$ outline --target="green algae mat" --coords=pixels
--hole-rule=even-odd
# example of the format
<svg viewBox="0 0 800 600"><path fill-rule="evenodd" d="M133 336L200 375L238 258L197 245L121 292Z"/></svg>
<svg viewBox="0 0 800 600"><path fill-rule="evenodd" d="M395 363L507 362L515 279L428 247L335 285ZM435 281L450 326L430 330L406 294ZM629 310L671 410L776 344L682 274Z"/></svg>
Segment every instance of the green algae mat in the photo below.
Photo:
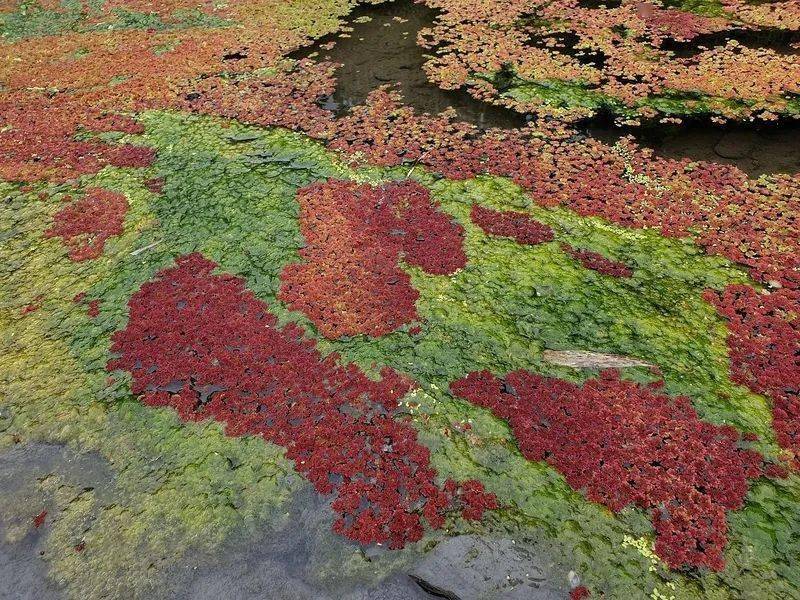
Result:
<svg viewBox="0 0 800 600"><path fill-rule="evenodd" d="M0 598L472 599L497 598L800 599L800 173L770 171L756 177L728 163L662 156L636 139L643 128L687 125L788 128L800 113L800 6L794 1L701 0L697 2L429 0L412 3L288 0L0 0ZM403 6L370 32L428 19L412 36L427 86L502 117L478 124L449 111L420 111L413 86L371 74L364 99L343 98L332 53L388 6ZM628 127L628 135L602 140L585 132L598 118ZM385 48L368 61L380 65L393 50Z"/></svg>

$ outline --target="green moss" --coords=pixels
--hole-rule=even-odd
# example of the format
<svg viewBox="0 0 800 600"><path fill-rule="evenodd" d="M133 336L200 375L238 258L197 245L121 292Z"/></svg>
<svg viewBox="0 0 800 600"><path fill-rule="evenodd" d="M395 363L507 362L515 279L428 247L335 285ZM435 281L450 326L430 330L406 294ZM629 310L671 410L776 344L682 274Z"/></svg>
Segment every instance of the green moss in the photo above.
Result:
<svg viewBox="0 0 800 600"><path fill-rule="evenodd" d="M603 108L624 113L626 109L622 103L598 91L587 84L579 81L569 82L557 80L550 80L534 81L518 79L501 95L520 102L540 102L548 105L565 108L586 108L595 111Z"/></svg>
<svg viewBox="0 0 800 600"><path fill-rule="evenodd" d="M581 108L597 111L603 110L624 118L636 118L642 109L656 110L661 116L704 116L749 110L753 103L745 100L711 96L698 93L676 90L666 90L659 94L651 94L631 104L627 104L592 87L582 81L571 81L551 80L533 81L518 77L514 77L511 83L507 85L501 95L523 103L540 103L564 109ZM781 113L794 114L798 111L790 101L787 106Z"/></svg>
<svg viewBox="0 0 800 600"><path fill-rule="evenodd" d="M662 5L667 8L673 8L709 17L729 17L722 2L718 0L662 0Z"/></svg>
<svg viewBox="0 0 800 600"><path fill-rule="evenodd" d="M64 10L58 11L43 9L36 0L21 1L16 11L0 14L0 36L12 41L28 37L36 37L54 35L74 30L80 25L82 18L81 0L65 0L62 4Z"/></svg>

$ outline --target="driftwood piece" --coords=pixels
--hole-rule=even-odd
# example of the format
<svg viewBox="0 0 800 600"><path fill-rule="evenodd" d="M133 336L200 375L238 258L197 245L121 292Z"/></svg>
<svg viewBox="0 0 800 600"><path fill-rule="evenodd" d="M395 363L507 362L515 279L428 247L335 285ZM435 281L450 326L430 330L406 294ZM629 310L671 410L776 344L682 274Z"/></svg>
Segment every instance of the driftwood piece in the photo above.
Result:
<svg viewBox="0 0 800 600"><path fill-rule="evenodd" d="M554 364L576 368L616 368L635 367L639 366L646 367L653 367L654 365L642 360L626 356L593 352L589 351L571 350L556 351L554 350L545 350L543 353L544 360Z"/></svg>

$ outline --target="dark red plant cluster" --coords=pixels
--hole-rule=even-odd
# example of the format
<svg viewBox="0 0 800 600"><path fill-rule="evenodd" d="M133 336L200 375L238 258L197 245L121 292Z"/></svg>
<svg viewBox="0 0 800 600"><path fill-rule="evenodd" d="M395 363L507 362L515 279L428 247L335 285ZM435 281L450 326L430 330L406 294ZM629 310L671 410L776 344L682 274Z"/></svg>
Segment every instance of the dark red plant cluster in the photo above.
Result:
<svg viewBox="0 0 800 600"><path fill-rule="evenodd" d="M712 33L724 28L720 21L692 13L674 9L662 9L647 2L640 2L636 14L644 21L646 31L655 45L660 46L665 38L681 41L691 40L701 34Z"/></svg>
<svg viewBox="0 0 800 600"><path fill-rule="evenodd" d="M491 130L482 133L448 115L420 115L402 104L397 93L380 88L371 94L364 105L353 108L349 114L332 124L329 146L350 154L354 160L389 166L417 162L449 178L462 179L485 173L508 177L528 191L535 202L543 206L564 206L583 216L598 216L627 227L654 227L667 236L686 237L693 235L706 250L764 271L768 264L781 264L783 256L797 247L796 225L791 221L791 202L800 192L796 178L775 175L775 185L747 179L746 175L732 166L653 157L652 152L622 139L618 151L595 139L584 139L554 122L511 131ZM649 186L631 176L631 171L654 182Z"/></svg>
<svg viewBox="0 0 800 600"><path fill-rule="evenodd" d="M730 426L719 426L699 420L687 397L672 398L649 387L642 387L608 371L581 386L562 380L544 377L520 370L499 379L487 371L475 372L450 385L453 393L489 410L509 422L523 455L530 460L544 460L559 470L573 489L584 491L588 499L605 505L615 512L631 504L650 510L657 535L655 551L672 568L688 565L719 570L724 567L723 552L727 539L726 511L741 507L748 490L748 479L761 475L761 456L740 446L739 434Z"/></svg>
<svg viewBox="0 0 800 600"><path fill-rule="evenodd" d="M256 298L239 277L213 274L216 264L195 253L177 259L176 266L160 272L154 280L144 284L129 302L130 317L127 327L113 335L112 351L120 357L109 362L108 368L128 370L133 376L132 388L149 406L172 406L184 420L196 421L212 418L225 423L228 435L258 435L287 449L287 456L320 493L336 495L331 506L339 515L333 527L339 533L364 544L385 543L396 549L423 536L423 520L436 529L442 526L447 511L460 510L466 519L480 518L484 510L497 508L496 498L475 481L437 486L428 448L418 442L415 428L392 417L400 399L414 383L385 367L378 382L368 379L354 364L340 365L336 354L321 356L312 340L304 339L302 329L292 323L280 329L265 303Z"/></svg>
<svg viewBox="0 0 800 600"><path fill-rule="evenodd" d="M74 137L82 131L97 132L119 131L129 133L141 133L142 127L129 118L73 106L69 103L40 96L10 94L0 98L0 178L13 181L28 181L42 179L60 182L76 178L81 175L97 172L106 165L125 167L143 167L152 163L154 156L153 149L126 144L113 145L97 139L79 140Z"/></svg>
<svg viewBox="0 0 800 600"><path fill-rule="evenodd" d="M145 186L151 193L156 194L161 194L166 180L162 177L157 177L155 178L151 178L145 181Z"/></svg>
<svg viewBox="0 0 800 600"><path fill-rule="evenodd" d="M107 27L88 32L69 30L44 38L33 36L3 45L2 77L3 87L0 102L0 178L18 181L38 180L63 181L100 170L105 165L140 167L152 161L152 150L134 146L109 144L99 139L75 139L84 132L133 131L120 114L135 114L148 109L183 109L193 81L216 80L221 73L230 78L274 66L282 56L298 47L311 36L323 35L337 26L338 7L320 6L318 19L292 17L279 11L265 10L262 2L235 1L213 9L213 14L229 16L236 25L228 27L190 27L160 31ZM168 15L186 3L200 9L196 2L142 2L153 9L144 12ZM284 97L270 106L273 111L290 104ZM108 13L99 13L107 25ZM240 90L232 85L232 95ZM91 22L89 12L82 15Z"/></svg>
<svg viewBox="0 0 800 600"><path fill-rule="evenodd" d="M471 208L471 220L487 233L498 236L509 237L521 244L534 245L554 240L554 234L549 226L534 219L524 213L509 211L497 211L475 204Z"/></svg>
<svg viewBox="0 0 800 600"><path fill-rule="evenodd" d="M634 273L626 264L606 258L602 254L584 249L577 249L568 244L562 244L561 247L565 252L578 261L586 268L600 273L606 275L621 278L631 277Z"/></svg>
<svg viewBox="0 0 800 600"><path fill-rule="evenodd" d="M439 115L417 114L412 108L402 105L399 94L384 87L373 91L362 105L353 107L348 114L334 122L328 147L348 153L356 160L384 166L394 166L403 163L418 163L429 166L447 177L460 179L467 178L484 170L477 158L470 141L475 133L475 128L467 123L453 121L452 114Z"/></svg>
<svg viewBox="0 0 800 600"><path fill-rule="evenodd" d="M772 399L773 425L778 443L791 453L795 467L800 469L800 284L800 277L796 277L793 287L785 287L761 294L748 285L730 285L721 293L709 290L704 295L728 321L729 334L728 342L733 380Z"/></svg>
<svg viewBox="0 0 800 600"><path fill-rule="evenodd" d="M38 529L40 527L44 524L47 515L47 511L43 510L37 515L33 519L33 523L34 527Z"/></svg>
<svg viewBox="0 0 800 600"><path fill-rule="evenodd" d="M33 313L37 311L41 308L43 299L43 295L39 294L33 300L33 301L26 305L20 310L20 314L23 316Z"/></svg>
<svg viewBox="0 0 800 600"><path fill-rule="evenodd" d="M87 314L89 317L94 318L98 316L99 312L100 300L95 298L88 303Z"/></svg>
<svg viewBox="0 0 800 600"><path fill-rule="evenodd" d="M765 280L764 275L800 252L800 234L793 219L793 203L800 193L800 179L786 175L773 175L770 182L748 179L744 173L729 165L660 158L624 139L616 150L597 140L575 137L575 132L554 123L508 131L492 130L481 133L468 124L454 121L450 115L420 115L402 104L398 94L381 88L370 95L363 106L358 106L331 126L330 147L344 151L360 161L389 166L417 162L449 178L462 179L485 173L508 177L528 191L535 202L543 206L564 206L583 216L598 216L625 227L652 227L671 237L694 237L709 253L718 254L753 268L757 279ZM652 182L649 186L631 175L642 176Z"/></svg>
<svg viewBox="0 0 800 600"><path fill-rule="evenodd" d="M463 228L437 209L427 189L413 181L394 182L378 187L346 181L332 181L316 183L300 190L297 197L301 207L300 226L308 245L299 252L304 262L284 267L279 297L293 309L305 312L325 337L362 334L378 337L416 319L415 302L419 293L411 286L410 277L397 265L400 259L429 273L442 275L454 272L466 264L466 257L462 248Z"/></svg>
<svg viewBox="0 0 800 600"><path fill-rule="evenodd" d="M569 600L584 600L592 596L587 587L581 585L574 588L570 591Z"/></svg>
<svg viewBox="0 0 800 600"><path fill-rule="evenodd" d="M45 237L60 237L69 250L69 255L72 260L79 261L98 258L102 253L106 240L111 237L120 235L123 230L123 222L128 209L128 202L124 195L100 188L89 188L84 197L65 206L55 214L53 224L45 233Z"/></svg>
<svg viewBox="0 0 800 600"><path fill-rule="evenodd" d="M403 104L400 94L384 87L371 92L363 105L353 107L348 114L335 120L331 125L328 146L351 156L356 163L363 162L385 166L395 166L403 163L422 164L450 179L466 179L484 173L508 177L526 188L533 189L541 182L553 184L559 181L547 167L543 157L554 148L558 148L561 140L572 135L557 123L540 124L542 128L547 127L547 136L542 129L526 128L508 130L492 129L482 132L472 125L454 119L454 113L446 111L438 115L420 114Z"/></svg>

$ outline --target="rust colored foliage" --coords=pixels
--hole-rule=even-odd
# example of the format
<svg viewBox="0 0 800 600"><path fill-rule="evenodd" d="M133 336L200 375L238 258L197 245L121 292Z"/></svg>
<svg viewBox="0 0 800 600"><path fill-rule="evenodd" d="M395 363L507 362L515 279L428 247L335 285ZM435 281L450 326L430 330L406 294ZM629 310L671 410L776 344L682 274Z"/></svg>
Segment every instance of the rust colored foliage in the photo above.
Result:
<svg viewBox="0 0 800 600"><path fill-rule="evenodd" d="M32 302L26 305L20 310L20 314L23 316L33 313L39 310L42 306L43 296L40 294L34 298Z"/></svg>
<svg viewBox="0 0 800 600"><path fill-rule="evenodd" d="M45 237L60 237L69 250L71 260L80 261L97 258L102 254L106 240L111 237L120 235L123 230L123 223L128 207L128 202L124 195L100 188L90 188L84 197L65 206L55 214L53 224L45 233Z"/></svg>
<svg viewBox="0 0 800 600"><path fill-rule="evenodd" d="M587 587L581 585L581 586L576 587L570 591L569 600L584 600L591 597L591 594Z"/></svg>
<svg viewBox="0 0 800 600"><path fill-rule="evenodd" d="M0 171L0 178L15 181L25 181L43 179L60 182L98 171L106 165L122 167L143 167L149 165L155 156L152 149L128 144L112 145L96 139L80 140L74 138L80 132L96 133L114 131L129 133L141 133L141 127L130 118L109 114L82 106L76 106L57 97L53 99L43 96L15 93L0 98Z"/></svg>
<svg viewBox="0 0 800 600"><path fill-rule="evenodd" d="M304 339L302 329L292 323L280 329L265 303L257 299L236 276L214 274L215 264L196 253L179 258L175 267L164 270L131 298L127 329L114 333L112 351L120 355L107 368L128 370L133 376L132 388L149 406L173 406L184 420L196 421L212 418L225 423L228 435L257 435L285 447L296 468L323 494L334 494L332 507L339 515L333 527L336 532L362 543L387 543L396 549L423 536L423 520L435 528L442 527L447 510L459 509L465 518L481 518L484 509L497 508L497 500L475 481L458 484L450 479L441 488L435 483L436 471L429 465L429 450L418 442L415 428L392 417L400 399L412 386L412 382L388 368L381 370L381 381L371 381L354 365L340 365L336 354L321 356L312 340Z"/></svg>
<svg viewBox="0 0 800 600"><path fill-rule="evenodd" d="M755 6L745 0L725 0L725 16L705 16L647 1L626 1L614 6L585 6L572 0L534 1L483 0L478 7L473 0L426 0L426 4L441 10L432 27L420 31L421 43L432 52L424 68L429 78L444 89L466 88L474 97L520 110L575 121L594 114L605 104L620 112L626 119L653 118L663 114L657 99L673 97L683 98L678 115L705 110L722 118L775 118L775 113L795 113L789 102L799 91L800 68L790 48L753 47L723 38L722 34L768 26L786 31L799 26L797 2L778 2ZM547 94L528 93L514 94L514 88L531 84L565 91L557 98L549 99ZM687 56L676 54L669 42L685 43L694 50ZM718 40L710 43L699 36L719 33Z"/></svg>
<svg viewBox="0 0 800 600"><path fill-rule="evenodd" d="M370 95L365 105L354 108L350 115L335 121L330 146L352 155L355 159L390 166L416 161L450 178L467 178L483 173L508 177L529 191L534 201L543 206L564 206L583 216L598 216L627 227L652 227L671 237L694 237L709 253L718 254L753 268L756 279L767 280L770 273L800 253L800 232L793 217L793 205L800 192L800 179L786 175L772 175L771 181L749 180L743 172L727 165L660 158L624 139L615 149L595 139L572 138L572 132L554 127L545 131L532 127L508 131L492 130L482 133L467 124L453 121L449 115L416 115L412 109L402 106L398 94L381 89ZM631 175L642 176L649 184L638 180Z"/></svg>
<svg viewBox="0 0 800 600"><path fill-rule="evenodd" d="M530 460L545 460L560 471L574 490L584 490L589 500L604 504L616 512L631 504L650 510L657 536L655 551L672 569L687 565L720 570L724 567L723 552L727 539L726 511L740 508L748 491L748 479L761 475L761 458L756 452L740 448L738 433L731 427L714 425L699 420L687 397L673 398L619 378L615 372L604 372L600 378L587 381L583 386L522 371L512 372L502 380L485 371L473 373L450 385L453 393L493 412L510 423L523 455Z"/></svg>
<svg viewBox="0 0 800 600"><path fill-rule="evenodd" d="M471 210L471 220L487 233L498 236L509 237L521 244L534 245L554 240L553 230L545 224L538 221L523 213L511 211L497 211L474 204Z"/></svg>
<svg viewBox="0 0 800 600"><path fill-rule="evenodd" d="M40 528L44 523L47 515L47 511L43 509L43 511L34 517L32 522L35 528Z"/></svg>
<svg viewBox="0 0 800 600"><path fill-rule="evenodd" d="M98 316L99 312L100 300L98 299L94 299L88 303L87 313L89 317L94 318Z"/></svg>
<svg viewBox="0 0 800 600"><path fill-rule="evenodd" d="M779 444L793 455L795 468L800 468L800 284L800 277L796 277L793 287L785 287L762 294L747 285L730 285L721 294L710 290L704 295L728 321L729 334L728 339L733 380L772 399L773 425Z"/></svg>
<svg viewBox="0 0 800 600"><path fill-rule="evenodd" d="M751 267L753 278L764 282L773 280L790 289L797 276L797 258L800 254L800 233L793 215L800 182L795 176L773 174L766 180L752 180L733 166L661 158L625 139L613 148L597 140L576 138L569 129L560 130L555 124L543 133L543 123L520 130L479 132L465 123L454 122L451 115L420 115L403 105L396 93L381 88L371 94L364 105L356 107L345 118L333 119L323 128L331 146L352 156L355 162L369 162L389 166L417 162L450 178L468 178L484 172L508 177L529 191L533 200L543 206L564 206L583 216L598 216L623 226L658 228L665 236L692 237L708 252ZM783 429L779 436L785 448L797 447L789 438L794 436L797 411L778 388L758 386L751 389L769 394L777 408L775 426ZM578 249L573 256L585 266L619 276L629 276L630 268ZM485 229L488 221L500 222L485 209L476 208L473 220ZM735 351L733 371L747 371L747 365ZM774 348L782 348L788 342L784 338ZM412 315L408 301L404 314ZM668 20L675 16L658 14Z"/></svg>
<svg viewBox="0 0 800 600"><path fill-rule="evenodd" d="M450 178L466 178L475 174L481 168L475 161L468 142L475 129L467 123L454 122L451 115L439 115L417 114L409 107L401 105L399 94L384 87L371 92L364 104L352 108L348 114L335 122L329 144L331 148L350 154L359 160L383 166L394 166L404 162L413 163L417 162L431 167Z"/></svg>
<svg viewBox="0 0 800 600"><path fill-rule="evenodd" d="M583 216L598 216L627 227L652 227L671 237L694 237L706 250L754 268L755 278L763 280L791 257L800 254L800 233L793 218L793 204L800 193L800 180L790 175L772 175L771 181L749 180L742 171L727 165L660 158L624 139L613 148L597 140L574 137L574 131L552 124L507 131L495 130L480 132L466 123L454 121L451 114L426 115L402 105L398 94L382 88L370 94L365 104L354 108L340 120L314 104L321 93L332 85L327 67L306 62L296 69L318 73L322 83L307 74L293 78L291 94L295 100L296 112L277 107L271 95L261 104L236 93L221 99L224 114L259 124L277 124L303 130L328 141L329 147L348 153L354 162L392 166L417 162L447 177L461 179L484 173L508 177L530 192L532 199L542 206L564 206Z"/></svg>
<svg viewBox="0 0 800 600"><path fill-rule="evenodd" d="M409 275L398 266L400 259L431 274L450 274L467 264L462 246L463 228L437 209L426 188L413 181L394 182L378 187L346 181L331 180L303 188L297 193L301 208L300 226L308 245L299 252L304 263L288 265L283 271L279 297L293 309L303 311L326 338L362 334L380 336L416 319L415 302L419 293L412 287Z"/></svg>
<svg viewBox="0 0 800 600"><path fill-rule="evenodd" d="M163 188L165 184L165 179L162 177L158 177L156 178L152 178L145 181L145 185L150 192L157 195L163 193Z"/></svg>
<svg viewBox="0 0 800 600"><path fill-rule="evenodd" d="M209 2L154 2L138 0L132 3L112 0L96 16L106 22L115 20L114 9L122 6L143 8L171 22L186 7L229 20L236 26L202 27L159 31L104 27L84 32L65 31L45 39L34 37L4 44L0 66L3 93L0 102L0 178L17 181L46 180L59 182L96 172L106 165L141 167L152 161L152 150L129 145L115 145L96 138L86 138L83 133L114 131L133 133L140 131L129 116L148 109L176 109L186 107L185 93L191 81L216 80L221 72L234 79L239 74L273 66L280 57L301 45L309 34L320 35L335 24L336 20L287 18L284 0L232 0L223 5ZM347 4L337 7L326 6L325 11L346 12ZM283 97L272 108L288 104ZM93 17L88 13L83 16L92 21Z"/></svg>
<svg viewBox="0 0 800 600"><path fill-rule="evenodd" d="M577 249L567 244L562 244L562 249L586 268L600 273L606 275L621 278L631 277L633 274L632 270L626 264L609 259L598 253L583 249Z"/></svg>

